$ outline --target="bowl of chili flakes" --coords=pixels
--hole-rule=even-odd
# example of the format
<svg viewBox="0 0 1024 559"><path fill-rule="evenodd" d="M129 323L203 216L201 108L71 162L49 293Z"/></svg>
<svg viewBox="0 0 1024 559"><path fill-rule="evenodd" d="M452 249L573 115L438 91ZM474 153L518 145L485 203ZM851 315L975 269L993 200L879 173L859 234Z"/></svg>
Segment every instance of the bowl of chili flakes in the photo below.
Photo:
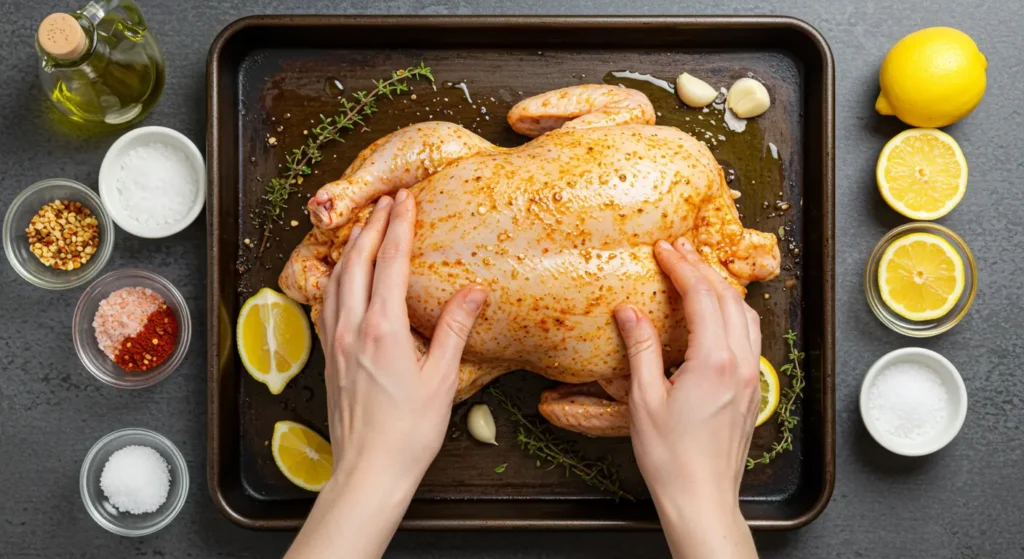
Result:
<svg viewBox="0 0 1024 559"><path fill-rule="evenodd" d="M121 269L102 276L84 291L77 304L73 319L73 339L76 352L86 369L102 382L120 388L136 389L152 386L170 375L183 362L190 341L191 329L189 311L181 294L169 281L154 273L139 269Z"/></svg>

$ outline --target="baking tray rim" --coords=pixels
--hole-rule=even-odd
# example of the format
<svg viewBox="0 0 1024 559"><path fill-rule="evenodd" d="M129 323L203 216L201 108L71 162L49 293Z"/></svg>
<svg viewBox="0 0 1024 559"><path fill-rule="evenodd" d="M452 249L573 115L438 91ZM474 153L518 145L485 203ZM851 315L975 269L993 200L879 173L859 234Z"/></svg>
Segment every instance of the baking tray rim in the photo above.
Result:
<svg viewBox="0 0 1024 559"><path fill-rule="evenodd" d="M793 530L805 526L820 516L830 501L835 488L835 367L834 140L835 124L834 107L835 67L831 49L821 33L804 20L789 16L730 15L721 16L464 16L275 14L245 16L227 25L212 42L207 59L207 171L209 183L215 186L207 192L207 258L208 262L207 311L208 334L207 425L207 485L212 501L225 517L243 528L270 530L291 530L301 528L302 520L250 518L237 511L221 490L219 418L221 395L219 389L220 351L219 259L220 245L210 240L218 237L220 200L218 195L220 150L217 142L219 115L217 107L221 55L234 36L249 28L282 26L305 27L359 26L364 27L386 27L413 24L424 27L458 28L463 27L548 27L554 29L566 27L612 28L645 25L654 27L697 28L720 27L788 30L802 35L816 47L822 63L821 114L822 240L822 282L824 331L822 337L822 419L824 423L823 486L816 500L797 518L778 520L748 520L748 525L755 530ZM400 528L412 530L511 529L580 530L606 529L629 530L661 528L657 521L553 519L403 519Z"/></svg>

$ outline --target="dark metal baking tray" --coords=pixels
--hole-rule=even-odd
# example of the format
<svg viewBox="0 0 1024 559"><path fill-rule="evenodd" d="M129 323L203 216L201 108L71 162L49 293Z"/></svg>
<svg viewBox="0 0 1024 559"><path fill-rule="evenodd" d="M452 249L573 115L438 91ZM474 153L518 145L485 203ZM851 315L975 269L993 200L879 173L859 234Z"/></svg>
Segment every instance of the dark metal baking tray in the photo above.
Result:
<svg viewBox="0 0 1024 559"><path fill-rule="evenodd" d="M833 63L826 41L808 24L785 17L685 17L617 18L257 16L233 22L214 40L208 59L208 313L209 332L208 483L213 500L228 518L246 528L297 529L311 506L313 495L291 486L275 468L267 443L276 420L294 419L324 431L323 355L318 347L305 370L277 397L247 376L234 350L233 322L242 301L260 286L275 286L282 263L310 225L301 210L307 193L338 176L359 150L394 128L430 118L453 120L504 146L524 142L504 124L505 110L522 97L571 84L607 81L639 88L653 98L661 124L677 125L709 143L722 165L737 173L732 186L744 193L739 201L746 225L773 232L786 225L781 279L753 286L747 299L763 314L764 354L777 366L786 360L783 333L793 328L806 355L807 384L792 452L746 474L740 498L744 515L755 529L791 529L807 524L825 508L834 486ZM628 439L575 439L589 457L611 456L619 466L626 489L638 497L637 502L618 501L557 470L540 469L514 443L514 425L498 410L500 447L478 445L460 433L465 404L456 407L451 433L401 525L413 529L482 528L656 528L658 519L634 464ZM367 88L371 80L422 61L433 68L439 87L413 82L418 98L384 102L362 132L349 133L344 144L335 144L293 203L260 262L243 241L260 237L250 215L259 205L264 181L275 175L286 150L301 143L312 118L337 111L337 101L324 84L337 78L348 91ZM722 127L719 113L685 109L671 94L648 83L613 77L611 71L632 71L671 79L684 70L722 86L750 73L765 81L773 96L773 108L738 135ZM529 411L546 381L523 371L499 379L499 385ZM774 422L755 433L754 450L767 448L776 435ZM459 89L444 89L443 80L468 83L473 103ZM774 203L787 200L792 209L779 212ZM267 145L268 134L278 138L277 148ZM493 472L500 463L509 463L503 474Z"/></svg>

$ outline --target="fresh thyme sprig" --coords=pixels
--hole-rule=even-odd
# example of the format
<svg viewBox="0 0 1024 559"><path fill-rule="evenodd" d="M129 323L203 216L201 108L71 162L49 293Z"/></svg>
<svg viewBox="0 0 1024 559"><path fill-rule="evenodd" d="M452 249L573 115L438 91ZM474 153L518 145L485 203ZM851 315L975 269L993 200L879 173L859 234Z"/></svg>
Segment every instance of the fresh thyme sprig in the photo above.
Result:
<svg viewBox="0 0 1024 559"><path fill-rule="evenodd" d="M791 330L784 336L789 347L789 362L778 369L791 379L791 386L784 389L776 414L780 428L777 440L772 443L772 447L770 451L763 452L761 457L756 459L747 457L747 469L752 469L758 464L768 464L780 454L785 451L792 450L792 431L800 420L793 412L798 399L802 398L802 391L805 385L804 374L800 365L806 354L796 349L797 334Z"/></svg>
<svg viewBox="0 0 1024 559"><path fill-rule="evenodd" d="M330 141L344 141L341 135L343 131L354 129L356 125L364 125L364 120L377 111L376 100L383 95L391 99L395 96L409 91L408 80L425 78L434 81L431 70L420 61L420 65L394 71L389 79L373 81L375 88L370 91L361 91L341 100L341 112L337 116L327 117L320 115L321 123L314 128L305 145L292 150L291 155L286 156L286 172L282 175L271 179L265 188L263 213L264 229L258 255L262 255L268 241L273 223L281 220L289 197L312 171L312 166L323 159L322 147Z"/></svg>
<svg viewBox="0 0 1024 559"><path fill-rule="evenodd" d="M585 459L570 443L558 439L553 431L547 426L524 416L520 409L503 393L494 386L489 386L488 391L502 406L512 414L514 421L518 424L517 441L521 448L537 458L536 465L539 467L546 463L550 468L564 467L567 477L571 472L577 475L590 485L613 494L618 498L635 501L634 497L621 489L617 472L609 456L597 461Z"/></svg>

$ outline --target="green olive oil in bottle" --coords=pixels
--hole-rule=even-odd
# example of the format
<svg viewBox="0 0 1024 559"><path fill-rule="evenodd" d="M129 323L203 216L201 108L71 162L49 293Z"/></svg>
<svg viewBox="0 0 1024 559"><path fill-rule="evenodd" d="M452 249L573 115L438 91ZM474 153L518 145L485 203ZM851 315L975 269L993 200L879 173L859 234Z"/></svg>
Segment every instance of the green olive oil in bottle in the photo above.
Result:
<svg viewBox="0 0 1024 559"><path fill-rule="evenodd" d="M141 120L158 101L164 85L164 63L158 44L148 29L138 6L133 0L96 0L74 14L54 13L43 20L37 34L37 50L41 61L40 78L45 91L52 102L61 113L88 129L102 131L128 126Z"/></svg>

